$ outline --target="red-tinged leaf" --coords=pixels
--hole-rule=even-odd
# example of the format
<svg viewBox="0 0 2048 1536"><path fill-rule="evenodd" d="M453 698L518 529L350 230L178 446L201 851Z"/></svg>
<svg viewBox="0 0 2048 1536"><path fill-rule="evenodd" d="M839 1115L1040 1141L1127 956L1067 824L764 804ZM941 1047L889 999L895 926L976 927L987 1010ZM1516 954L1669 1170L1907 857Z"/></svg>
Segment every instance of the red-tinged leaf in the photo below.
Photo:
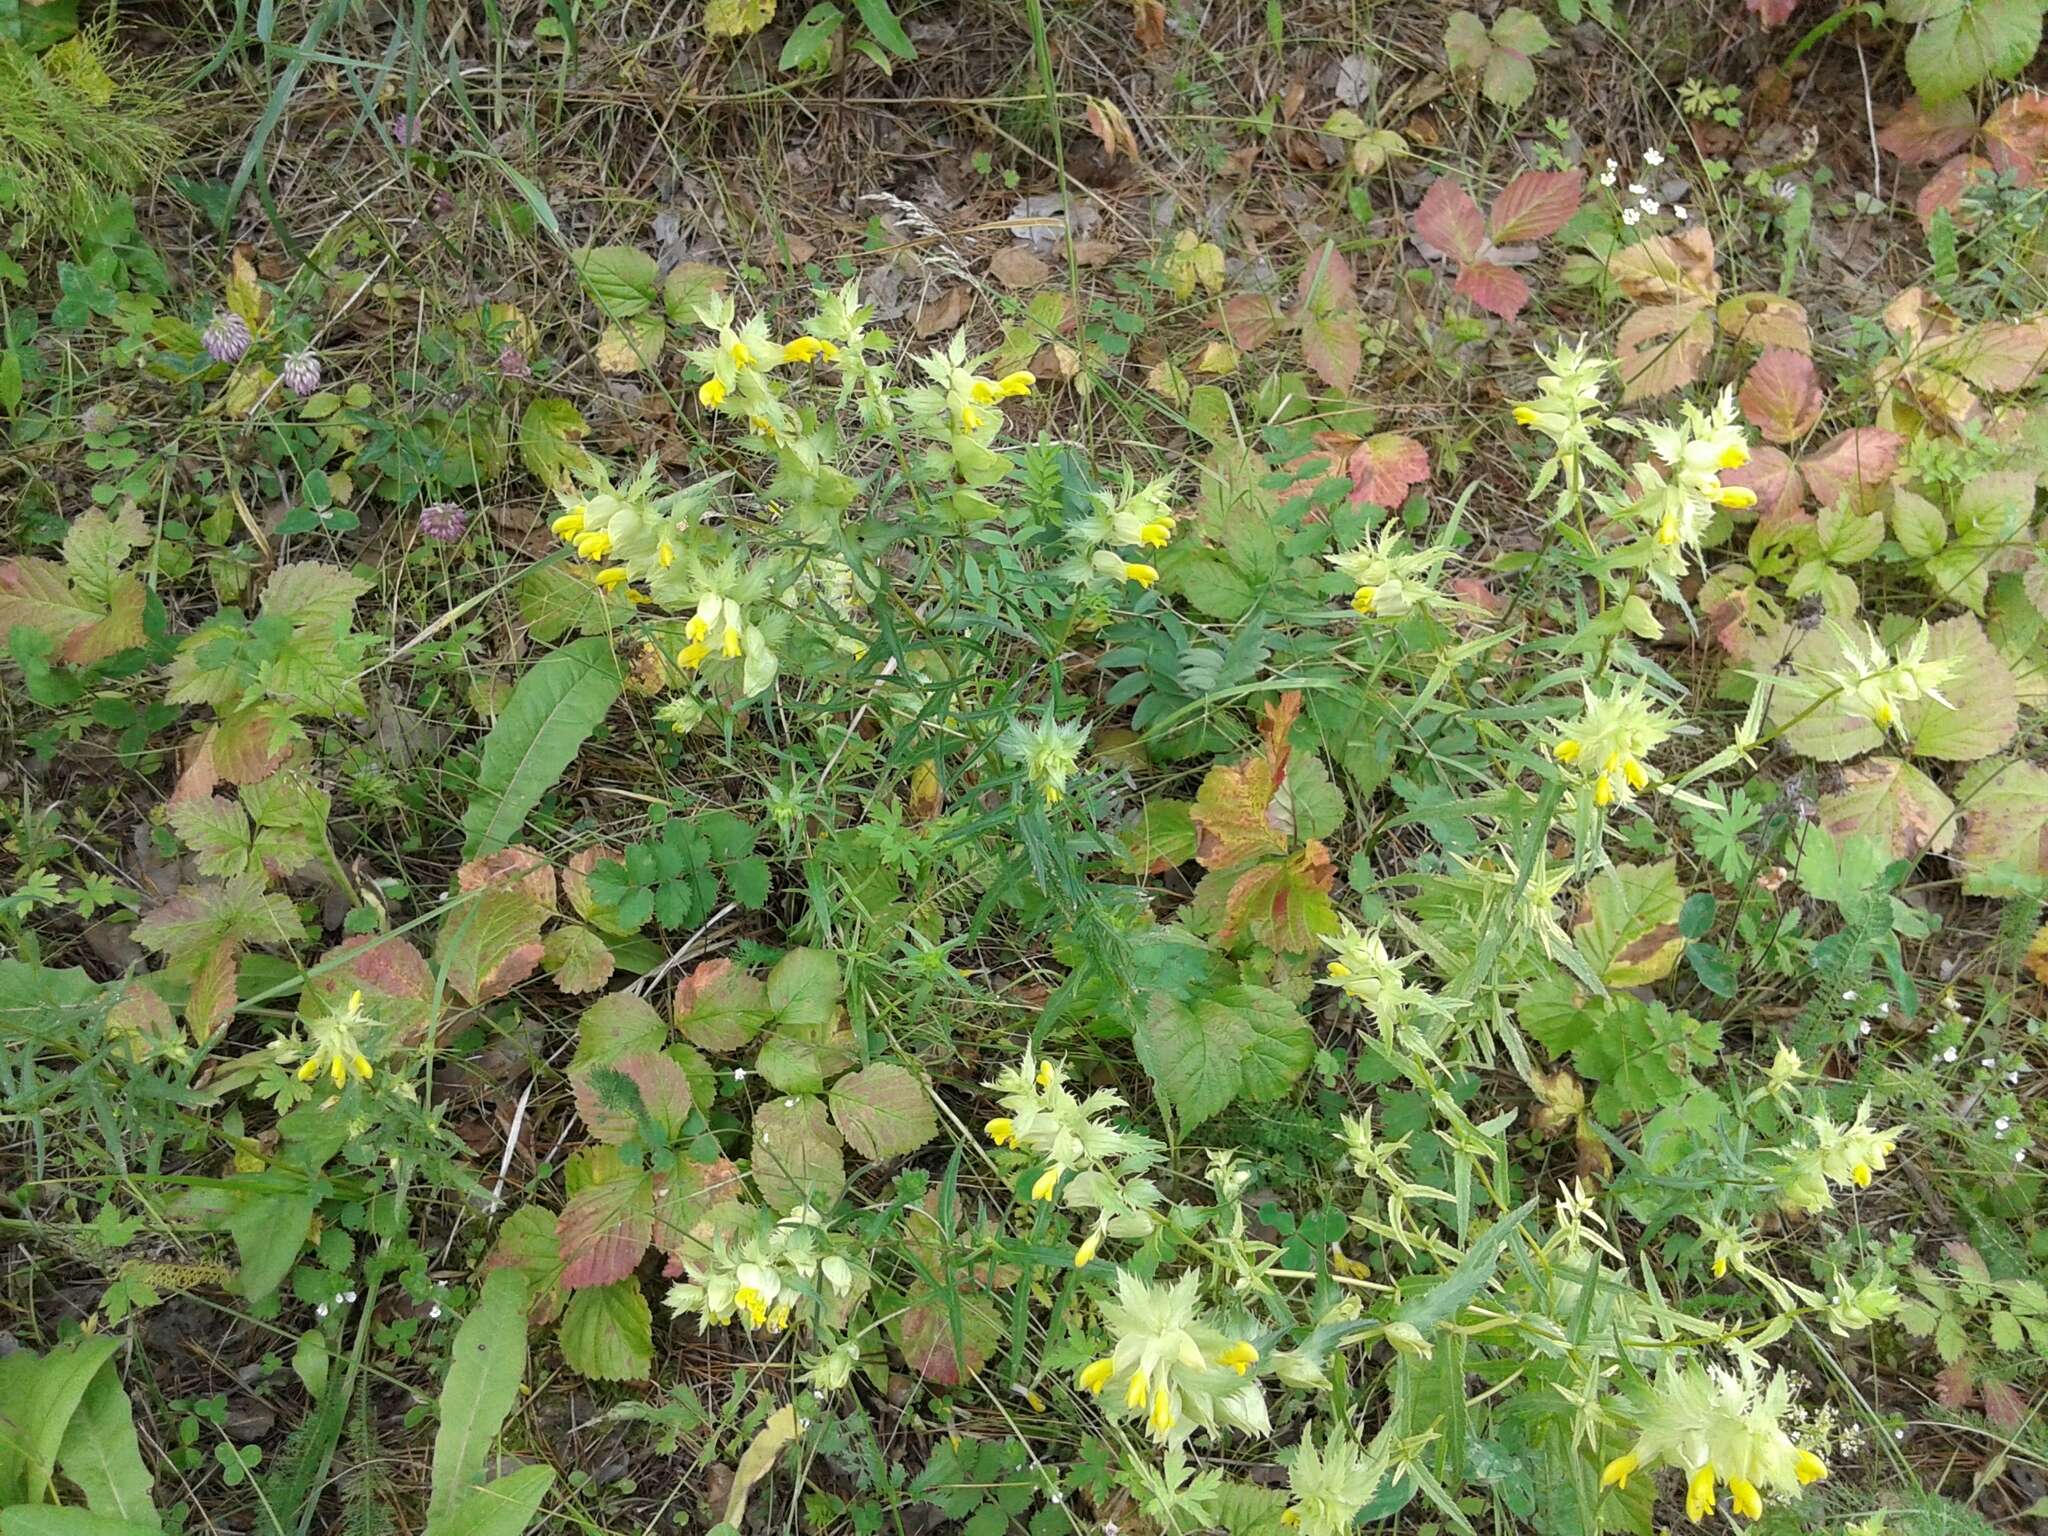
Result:
<svg viewBox="0 0 2048 1536"><path fill-rule="evenodd" d="M623 1279L634 1271L653 1237L653 1187L647 1173L631 1172L584 1188L568 1199L556 1222L556 1241L563 1264L562 1283L570 1289L606 1285Z"/></svg>
<svg viewBox="0 0 2048 1536"><path fill-rule="evenodd" d="M1661 304L1637 310L1622 323L1616 342L1617 371L1623 383L1622 399L1624 404L1685 387L1696 381L1714 340L1713 312L1702 303Z"/></svg>
<svg viewBox="0 0 2048 1536"><path fill-rule="evenodd" d="M1356 377L1362 361L1355 293L1350 267L1332 241L1326 243L1310 257L1300 279L1295 319L1300 329L1304 359L1323 382L1335 390L1347 390Z"/></svg>
<svg viewBox="0 0 2048 1536"><path fill-rule="evenodd" d="M742 1174L734 1162L722 1157L707 1163L681 1162L655 1190L654 1242L669 1257L662 1274L669 1279L682 1275L686 1262L701 1262L710 1257L706 1248L714 1229L710 1219L718 1206L741 1199L744 1193Z"/></svg>
<svg viewBox="0 0 2048 1536"><path fill-rule="evenodd" d="M1943 1406L1952 1410L1960 1410L1968 1406L1974 1396L1973 1365L1967 1358L1945 1366L1935 1375L1935 1397Z"/></svg>
<svg viewBox="0 0 2048 1536"><path fill-rule="evenodd" d="M1652 237L1616 252L1609 260L1609 272L1627 297L1644 304L1710 304L1718 298L1720 286L1712 237L1703 226L1695 224L1676 234Z"/></svg>
<svg viewBox="0 0 2048 1536"><path fill-rule="evenodd" d="M959 1285L941 1289L918 1281L906 1295L906 1307L893 1324L899 1346L908 1367L927 1380L943 1386L959 1386L980 1370L1003 1337L1001 1318L986 1292L974 1285Z"/></svg>
<svg viewBox="0 0 2048 1536"><path fill-rule="evenodd" d="M62 566L33 557L22 557L0 565L0 639L12 628L27 627L61 645L103 616L102 611L72 592Z"/></svg>
<svg viewBox="0 0 2048 1536"><path fill-rule="evenodd" d="M1239 872L1219 871L1203 878L1191 909L1215 929L1217 939L1226 943L1247 931L1261 944L1280 953L1301 954L1315 948L1318 935L1334 931L1338 924L1328 896L1336 871L1326 848L1320 841L1312 841L1290 856L1263 860Z"/></svg>
<svg viewBox="0 0 2048 1536"><path fill-rule="evenodd" d="M2013 323L1986 325L1958 341L1944 362L1975 386L1997 392L2015 392L2033 383L2048 365L2048 318Z"/></svg>
<svg viewBox="0 0 2048 1536"><path fill-rule="evenodd" d="M142 644L145 640L144 621L147 594L141 580L134 575L124 574L117 580L108 597L108 611L69 637L59 651L60 659L68 665L86 666L112 657Z"/></svg>
<svg viewBox="0 0 2048 1536"><path fill-rule="evenodd" d="M1811 339L1806 312L1800 303L1771 294L1754 292L1735 295L1720 302L1717 314L1721 330L1733 342L1760 348L1779 347L1811 355Z"/></svg>
<svg viewBox="0 0 2048 1536"><path fill-rule="evenodd" d="M1453 289L1477 306L1504 319L1512 319L1527 304L1530 294L1529 285L1517 274L1496 262L1482 261L1461 269Z"/></svg>
<svg viewBox="0 0 2048 1536"><path fill-rule="evenodd" d="M1758 496L1756 512L1760 520L1795 513L1803 505L1806 489L1804 479L1794 462L1778 448L1762 445L1754 449L1748 463L1738 469L1720 472L1719 477L1724 484L1746 488Z"/></svg>
<svg viewBox="0 0 2048 1536"><path fill-rule="evenodd" d="M560 876L561 893L575 914L586 921L593 921L599 914L600 905L591 894L588 877L600 861L623 861L623 850L606 845L598 845L580 851L568 859Z"/></svg>
<svg viewBox="0 0 2048 1536"><path fill-rule="evenodd" d="M1326 241L1310 258L1299 279L1297 301L1301 309L1356 309L1356 298L1350 266L1333 241Z"/></svg>
<svg viewBox="0 0 2048 1536"><path fill-rule="evenodd" d="M1986 153L1993 167L2001 173L2013 173L2022 186L2032 187L2041 183L2044 165L2048 165L2048 97L2034 92L2022 92L2001 103L1987 118L1984 125ZM1967 97L1956 104L1966 106Z"/></svg>
<svg viewBox="0 0 2048 1536"><path fill-rule="evenodd" d="M185 1011L187 1023L196 1041L203 1043L231 1021L237 999L240 947L230 943L221 943L194 956L189 964L189 988Z"/></svg>
<svg viewBox="0 0 2048 1536"><path fill-rule="evenodd" d="M690 1081L680 1065L661 1052L641 1052L572 1073L571 1077L578 1113L591 1133L598 1141L619 1146L637 1136L638 1120L630 1111L608 1105L603 1074L612 1070L629 1079L638 1090L644 1111L671 1139L679 1132L694 1108Z"/></svg>
<svg viewBox="0 0 2048 1536"><path fill-rule="evenodd" d="M674 1020L677 1031L698 1048L718 1053L740 1049L755 1037L773 1014L762 979L750 972L735 968L730 960L719 958L701 963L679 981L674 996Z"/></svg>
<svg viewBox="0 0 2048 1536"><path fill-rule="evenodd" d="M1490 211L1487 234L1497 246L1541 240L1553 234L1579 210L1583 177L1581 171L1563 172L1527 171L1512 179L1495 200Z"/></svg>
<svg viewBox="0 0 2048 1536"><path fill-rule="evenodd" d="M1350 499L1353 505L1370 504L1389 509L1399 508L1413 486L1426 482L1431 471L1426 450L1415 439L1395 433L1380 433L1359 443L1349 456L1346 466L1353 487Z"/></svg>
<svg viewBox="0 0 2048 1536"><path fill-rule="evenodd" d="M1232 294L1221 301L1218 315L1210 322L1224 334L1231 346L1243 353L1264 345L1276 333L1283 316L1270 297L1262 294Z"/></svg>
<svg viewBox="0 0 2048 1536"><path fill-rule="evenodd" d="M1947 210L1954 218L1964 193L1974 177L1993 175L1991 163L1981 157L1966 154L1959 155L1940 168L1921 190L1915 201L1916 214L1924 229L1930 229L1936 211Z"/></svg>
<svg viewBox="0 0 2048 1536"><path fill-rule="evenodd" d="M430 1014L435 981L425 959L406 938L395 936L352 936L324 954L307 975L299 1010L301 1017L312 1017L306 1006L309 1000L318 1004L317 1013L341 1012L353 992L363 992L365 1012L383 1024L409 1031L425 1024Z"/></svg>
<svg viewBox="0 0 2048 1536"><path fill-rule="evenodd" d="M1757 15L1762 26L1767 29L1773 29L1787 22L1798 8L1801 0L1746 0L1746 9L1752 14Z"/></svg>
<svg viewBox="0 0 2048 1536"><path fill-rule="evenodd" d="M1813 429L1821 412L1825 397L1812 359L1788 349L1774 348L1765 351L1746 377L1738 397L1745 418L1770 442L1783 444L1797 441Z"/></svg>
<svg viewBox="0 0 2048 1536"><path fill-rule="evenodd" d="M2031 1417L2025 1396L2009 1384L1986 1378L1980 1385L1985 1416L1995 1425L2011 1434L2017 1434Z"/></svg>
<svg viewBox="0 0 2048 1536"><path fill-rule="evenodd" d="M1431 184L1411 220L1412 231L1427 255L1450 258L1465 266L1479 259L1486 240L1485 216L1465 188L1449 178L1440 178Z"/></svg>
<svg viewBox="0 0 2048 1536"><path fill-rule="evenodd" d="M1967 94L1930 106L1916 96L1909 99L1878 134L1879 147L1910 164L1932 164L1955 154L1969 144L1977 129L1975 110Z"/></svg>
<svg viewBox="0 0 2048 1536"><path fill-rule="evenodd" d="M1197 833L1196 859L1208 870L1227 869L1285 851L1294 836L1292 805L1277 795L1285 780L1290 749L1286 737L1300 708L1301 694L1291 691L1268 709L1262 728L1265 749L1237 764L1213 766L1199 788L1190 816Z"/></svg>
<svg viewBox="0 0 2048 1536"><path fill-rule="evenodd" d="M1799 461L1798 467L1821 509L1830 510L1847 497L1858 510L1866 493L1888 481L1895 469L1905 439L1898 434L1872 427L1851 429L1835 436L1815 454Z"/></svg>
<svg viewBox="0 0 2048 1536"><path fill-rule="evenodd" d="M209 750L212 767L222 780L243 785L258 783L269 777L291 757L303 734L286 712L266 701L223 713L212 736Z"/></svg>
<svg viewBox="0 0 2048 1536"><path fill-rule="evenodd" d="M545 856L535 849L522 845L512 845L498 852L467 861L456 869L457 888L464 892L517 883L543 912L552 913L556 910L556 885L554 873Z"/></svg>

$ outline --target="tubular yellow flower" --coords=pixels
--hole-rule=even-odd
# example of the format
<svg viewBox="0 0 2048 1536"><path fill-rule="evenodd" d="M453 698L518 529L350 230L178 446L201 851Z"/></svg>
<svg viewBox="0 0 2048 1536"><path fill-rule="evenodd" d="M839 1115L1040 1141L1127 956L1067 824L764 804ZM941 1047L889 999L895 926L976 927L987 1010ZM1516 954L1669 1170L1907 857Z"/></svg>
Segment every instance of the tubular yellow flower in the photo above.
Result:
<svg viewBox="0 0 2048 1536"><path fill-rule="evenodd" d="M959 420L962 430L970 432L978 430L984 423L985 419L980 411L971 405L965 405L959 408Z"/></svg>
<svg viewBox="0 0 2048 1536"><path fill-rule="evenodd" d="M1172 1408L1169 1394L1163 1391L1154 1395L1150 1418L1151 1428L1162 1436L1172 1429L1176 1421Z"/></svg>
<svg viewBox="0 0 2048 1536"><path fill-rule="evenodd" d="M1077 1269L1087 1266L1094 1258L1099 1250L1103 1235L1101 1229L1097 1228L1077 1247L1074 1258L1074 1265Z"/></svg>
<svg viewBox="0 0 2048 1536"><path fill-rule="evenodd" d="M1750 456L1745 445L1737 441L1724 448L1717 460L1718 468L1722 470L1738 469L1746 465L1750 460Z"/></svg>
<svg viewBox="0 0 2048 1536"><path fill-rule="evenodd" d="M1762 1500L1756 1487L1739 1476L1731 1476L1728 1481L1732 1504L1735 1512L1751 1520L1759 1519L1762 1514Z"/></svg>
<svg viewBox="0 0 2048 1536"><path fill-rule="evenodd" d="M1149 1382L1144 1371L1140 1370L1133 1373L1126 1387L1124 1400L1126 1408L1143 1408L1149 1400Z"/></svg>
<svg viewBox="0 0 2048 1536"><path fill-rule="evenodd" d="M657 562L664 569L671 568L676 558L672 544L665 539L659 542L657 549Z"/></svg>
<svg viewBox="0 0 2048 1536"><path fill-rule="evenodd" d="M709 654L709 646L703 640L692 640L687 646L677 653L677 664L685 670L697 670Z"/></svg>
<svg viewBox="0 0 2048 1536"><path fill-rule="evenodd" d="M574 541L574 548L579 557L594 562L602 559L611 550L612 542L610 534L602 530L581 533Z"/></svg>
<svg viewBox="0 0 2048 1536"><path fill-rule="evenodd" d="M1093 1395L1099 1396L1113 1375L1115 1369L1113 1360L1104 1358L1092 1362L1078 1373L1077 1382L1080 1388Z"/></svg>
<svg viewBox="0 0 2048 1536"><path fill-rule="evenodd" d="M756 360L745 342L735 339L728 348L729 354L736 367L744 368L752 366Z"/></svg>
<svg viewBox="0 0 2048 1536"><path fill-rule="evenodd" d="M296 1070L296 1076L299 1081L308 1082L318 1075L322 1064L318 1055L309 1058Z"/></svg>
<svg viewBox="0 0 2048 1536"><path fill-rule="evenodd" d="M351 1066L359 1078L366 1082L371 1079L373 1072L372 1065L366 1056L359 1052L354 1055Z"/></svg>
<svg viewBox="0 0 2048 1536"><path fill-rule="evenodd" d="M632 572L625 566L612 566L599 571L594 578L596 584L607 590L615 589L630 579Z"/></svg>
<svg viewBox="0 0 2048 1536"><path fill-rule="evenodd" d="M727 386L715 376L704 381L698 391L698 399L701 405L708 409L715 409L726 399L729 392Z"/></svg>
<svg viewBox="0 0 2048 1536"><path fill-rule="evenodd" d="M1696 1521L1704 1519L1713 1511L1715 1504L1715 1471L1712 1463L1705 1463L1695 1470L1688 1480L1686 1500L1686 1512L1689 1519Z"/></svg>
<svg viewBox="0 0 2048 1536"><path fill-rule="evenodd" d="M724 633L721 650L724 656L729 659L740 657L743 653L743 645L741 633L738 629L728 626Z"/></svg>
<svg viewBox="0 0 2048 1536"><path fill-rule="evenodd" d="M1326 966L1326 976L1332 980L1342 980L1351 976L1353 972L1350 966L1339 960L1330 960Z"/></svg>
<svg viewBox="0 0 2048 1536"><path fill-rule="evenodd" d="M1745 487L1729 486L1720 488L1715 498L1718 504L1725 508L1740 510L1755 506L1758 499L1754 491Z"/></svg>
<svg viewBox="0 0 2048 1536"><path fill-rule="evenodd" d="M1064 1171L1057 1163L1045 1169L1031 1187L1030 1195L1033 1200L1048 1202L1052 1200Z"/></svg>
<svg viewBox="0 0 2048 1536"><path fill-rule="evenodd" d="M1795 1474L1799 1483L1805 1486L1828 1476L1828 1469L1818 1456L1809 1451L1799 1450L1795 1457Z"/></svg>
<svg viewBox="0 0 2048 1536"><path fill-rule="evenodd" d="M705 641L709 634L709 624L702 615L698 614L691 617L685 624L686 633L692 641Z"/></svg>
<svg viewBox="0 0 2048 1536"><path fill-rule="evenodd" d="M1363 585L1356 589L1351 605L1354 611L1362 615L1371 615L1377 603L1378 590L1375 586Z"/></svg>
<svg viewBox="0 0 2048 1536"><path fill-rule="evenodd" d="M1611 779L1603 776L1594 784L1593 799L1596 806L1605 807L1610 806L1616 797Z"/></svg>
<svg viewBox="0 0 2048 1536"><path fill-rule="evenodd" d="M1260 1357L1256 1348L1246 1341L1239 1341L1234 1343L1217 1357L1220 1364L1230 1367L1241 1376L1246 1374L1249 1367L1257 1363Z"/></svg>
<svg viewBox="0 0 2048 1536"><path fill-rule="evenodd" d="M1601 1487L1615 1486L1625 1490L1630 1476L1635 1472L1640 1464L1639 1458L1634 1453L1628 1453L1608 1461L1601 1475Z"/></svg>
<svg viewBox="0 0 2048 1536"><path fill-rule="evenodd" d="M1055 1072L1051 1059L1045 1059L1040 1061L1035 1075L1037 1084L1041 1088L1048 1088L1052 1086L1055 1080Z"/></svg>
<svg viewBox="0 0 2048 1536"><path fill-rule="evenodd" d="M826 353L829 344L809 335L800 335L787 342L783 348L785 360L802 364L810 363Z"/></svg>
<svg viewBox="0 0 2048 1536"><path fill-rule="evenodd" d="M1557 743L1553 749L1553 756L1559 762L1568 764L1576 761L1581 754L1582 745L1577 739L1567 738Z"/></svg>
<svg viewBox="0 0 2048 1536"><path fill-rule="evenodd" d="M1517 405L1513 411L1513 418L1518 425L1527 426L1533 426L1538 418L1535 410L1527 405Z"/></svg>
<svg viewBox="0 0 2048 1536"><path fill-rule="evenodd" d="M999 396L1005 398L1028 396L1036 384L1035 374L1027 370L1017 370L1007 375L996 383L996 391Z"/></svg>
<svg viewBox="0 0 2048 1536"><path fill-rule="evenodd" d="M985 1126L985 1131L993 1143L999 1147L1015 1144L1014 1122L1009 1117L997 1117L988 1121Z"/></svg>
<svg viewBox="0 0 2048 1536"><path fill-rule="evenodd" d="M1139 584L1141 588L1150 589L1158 579L1157 569L1148 563L1126 562L1123 567L1123 573L1126 578Z"/></svg>
<svg viewBox="0 0 2048 1536"><path fill-rule="evenodd" d="M999 397L996 385L987 380L976 377L969 386L969 396L975 403L983 405L994 405Z"/></svg>
<svg viewBox="0 0 2048 1536"><path fill-rule="evenodd" d="M1174 524L1171 519L1162 518L1144 524L1139 531L1139 543L1150 548L1164 548L1170 543L1174 530Z"/></svg>
<svg viewBox="0 0 2048 1536"><path fill-rule="evenodd" d="M554 519L550 525L551 531L561 538L572 541L583 530L586 519L586 510L580 506Z"/></svg>

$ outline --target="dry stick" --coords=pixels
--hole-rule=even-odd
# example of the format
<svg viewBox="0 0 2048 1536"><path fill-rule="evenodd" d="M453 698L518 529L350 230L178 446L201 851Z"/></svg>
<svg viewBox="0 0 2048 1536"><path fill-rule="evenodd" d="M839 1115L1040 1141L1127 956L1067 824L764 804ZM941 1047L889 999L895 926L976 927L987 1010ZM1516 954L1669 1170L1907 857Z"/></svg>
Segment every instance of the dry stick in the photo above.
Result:
<svg viewBox="0 0 2048 1536"><path fill-rule="evenodd" d="M503 1190L532 1090L533 1081L530 1075L515 1108L515 1112L506 1135L505 1145L488 1206L488 1211L496 1211L501 1203Z"/></svg>
<svg viewBox="0 0 2048 1536"><path fill-rule="evenodd" d="M1866 60L1859 40L1856 47L1859 68L1862 78L1863 96L1873 164L1873 201L1881 201L1881 162Z"/></svg>

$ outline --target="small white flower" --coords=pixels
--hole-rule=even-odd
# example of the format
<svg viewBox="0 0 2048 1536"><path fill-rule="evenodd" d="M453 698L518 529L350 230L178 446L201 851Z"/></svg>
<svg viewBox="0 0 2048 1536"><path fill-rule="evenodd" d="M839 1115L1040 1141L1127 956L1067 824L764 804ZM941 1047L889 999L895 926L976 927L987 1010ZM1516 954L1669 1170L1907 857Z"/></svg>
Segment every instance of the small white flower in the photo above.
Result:
<svg viewBox="0 0 2048 1536"><path fill-rule="evenodd" d="M344 1293L344 1300L349 1304L354 1304L358 1298L357 1290L351 1289Z"/></svg>
<svg viewBox="0 0 2048 1536"><path fill-rule="evenodd" d="M742 1067L736 1067L733 1071L733 1080L736 1082L744 1081L747 1075L746 1069Z"/></svg>
<svg viewBox="0 0 2048 1536"><path fill-rule="evenodd" d="M1640 209L1645 215L1654 216L1660 211L1660 205L1656 200L1646 197L1639 202Z"/></svg>
<svg viewBox="0 0 2048 1536"><path fill-rule="evenodd" d="M1955 1047L1952 1046L1945 1049L1942 1053L1941 1060L1945 1063L1952 1063L1956 1061L1958 1057L1958 1053Z"/></svg>
<svg viewBox="0 0 2048 1536"><path fill-rule="evenodd" d="M1649 165L1653 167L1661 166L1664 162L1665 157L1660 151L1654 148L1644 150L1643 160Z"/></svg>
<svg viewBox="0 0 2048 1536"><path fill-rule="evenodd" d="M1611 170L1602 174L1599 178L1600 185L1611 189L1616 183L1616 174Z"/></svg>
<svg viewBox="0 0 2048 1536"><path fill-rule="evenodd" d="M329 1312L329 1306L325 1303L321 1303L316 1306L316 1317L325 1318Z"/></svg>
<svg viewBox="0 0 2048 1536"><path fill-rule="evenodd" d="M1623 209L1621 217L1623 222L1626 226L1634 226L1639 222L1640 214L1636 208Z"/></svg>
<svg viewBox="0 0 2048 1536"><path fill-rule="evenodd" d="M1996 1063L1995 1058L1990 1056L1985 1056L1980 1059L1980 1066L1987 1070L1995 1069Z"/></svg>
<svg viewBox="0 0 2048 1536"><path fill-rule="evenodd" d="M2007 1082L2012 1085L2017 1085L2020 1080L2021 1073L2018 1070L2014 1070L2007 1075Z"/></svg>
<svg viewBox="0 0 2048 1536"><path fill-rule="evenodd" d="M1881 1016L1888 1016L1889 1012L1889 1001L1884 1001L1879 1003L1877 1009L1877 1013Z"/></svg>
<svg viewBox="0 0 2048 1536"><path fill-rule="evenodd" d="M1627 189L1630 196L1641 197L1647 194L1648 188L1641 183L1630 182Z"/></svg>
<svg viewBox="0 0 2048 1536"><path fill-rule="evenodd" d="M2014 1158L2014 1163L2020 1163L2024 1162L2026 1155L2025 1148L2015 1149Z"/></svg>
<svg viewBox="0 0 2048 1536"><path fill-rule="evenodd" d="M1859 1035L1867 1036L1871 1033L1872 1027L1870 1021L1866 1020L1859 1023Z"/></svg>
<svg viewBox="0 0 2048 1536"><path fill-rule="evenodd" d="M1857 998L1857 993L1852 988L1841 992L1841 999L1845 1002L1854 1002Z"/></svg>
<svg viewBox="0 0 2048 1536"><path fill-rule="evenodd" d="M436 1320L441 1316L442 1310L439 1304L435 1303L430 1307L428 1315L430 1320Z"/></svg>
<svg viewBox="0 0 2048 1536"><path fill-rule="evenodd" d="M1958 1000L1952 995L1943 997L1943 1006L1950 1011L1959 1011L1961 1006Z"/></svg>
<svg viewBox="0 0 2048 1536"><path fill-rule="evenodd" d="M1605 168L1609 171L1614 171L1618 169L1618 161L1611 157L1606 159L1605 164Z"/></svg>
<svg viewBox="0 0 2048 1536"><path fill-rule="evenodd" d="M1686 206L1682 204L1674 204L1672 212L1678 221L1684 222L1689 220L1689 212Z"/></svg>
<svg viewBox="0 0 2048 1536"><path fill-rule="evenodd" d="M2003 1132L2007 1130L2011 1124L2010 1117L2001 1115L1997 1117L1994 1123L1996 1128L1999 1132Z"/></svg>

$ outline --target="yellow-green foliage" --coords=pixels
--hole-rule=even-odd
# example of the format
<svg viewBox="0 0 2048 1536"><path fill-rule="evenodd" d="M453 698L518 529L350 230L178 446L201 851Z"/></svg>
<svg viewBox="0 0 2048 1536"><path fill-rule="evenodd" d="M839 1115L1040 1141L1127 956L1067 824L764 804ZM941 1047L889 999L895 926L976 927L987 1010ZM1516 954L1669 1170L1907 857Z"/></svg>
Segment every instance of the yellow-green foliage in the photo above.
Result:
<svg viewBox="0 0 2048 1536"><path fill-rule="evenodd" d="M38 56L15 44L0 40L0 211L7 214L17 240L50 226L72 232L88 222L109 197L131 190L159 174L175 150L177 137L170 125L170 103L157 76L132 69L109 53L105 31L81 33Z"/></svg>

